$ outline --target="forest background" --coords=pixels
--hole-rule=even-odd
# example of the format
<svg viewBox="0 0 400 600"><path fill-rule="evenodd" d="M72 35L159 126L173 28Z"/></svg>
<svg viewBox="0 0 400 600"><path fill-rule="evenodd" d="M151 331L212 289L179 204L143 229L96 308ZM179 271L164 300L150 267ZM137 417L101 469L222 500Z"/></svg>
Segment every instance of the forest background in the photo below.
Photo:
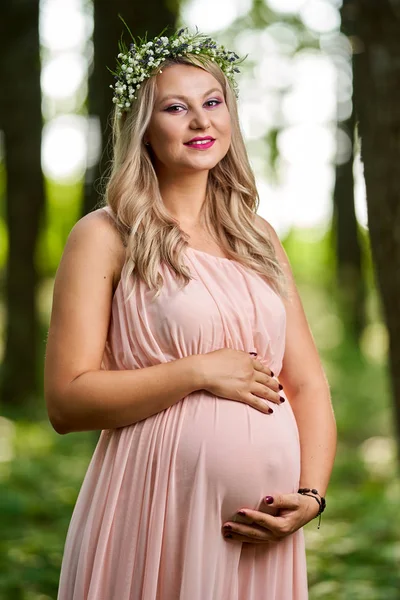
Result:
<svg viewBox="0 0 400 600"><path fill-rule="evenodd" d="M72 510L98 436L93 433L57 435L48 423L43 396L43 362L51 308L54 277L69 231L77 220L95 208L101 199L101 176L110 158L108 144L112 76L106 67L114 68L118 40L124 28L117 14L122 14L135 35L157 35L164 27L197 26L240 54L249 54L238 77L240 118L260 195L259 213L275 226L288 253L306 311L329 380L338 428L338 453L320 530L314 520L306 528L310 600L395 600L400 598L400 483L398 467L400 427L400 182L400 4L398 0L203 0L151 0L140 4L126 0L2 0L0 7L0 545L0 600L55 600L63 547Z"/></svg>

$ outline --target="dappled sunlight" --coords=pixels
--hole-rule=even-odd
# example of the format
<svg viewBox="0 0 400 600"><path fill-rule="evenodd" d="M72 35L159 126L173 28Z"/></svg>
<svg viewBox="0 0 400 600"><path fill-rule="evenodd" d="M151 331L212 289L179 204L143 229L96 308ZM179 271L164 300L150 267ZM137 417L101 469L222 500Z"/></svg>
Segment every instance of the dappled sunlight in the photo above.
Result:
<svg viewBox="0 0 400 600"><path fill-rule="evenodd" d="M189 0L183 4L181 11L181 18L184 23L191 22L195 22L201 30L205 30L209 33L229 27L235 20L249 11L252 5L252 0L235 0L233 3L232 0L218 0L218 3L213 0Z"/></svg>
<svg viewBox="0 0 400 600"><path fill-rule="evenodd" d="M77 53L69 52L55 57L43 64L42 69L41 80L42 90L45 95L50 96L57 100L71 96L76 94L86 75L86 65L82 55Z"/></svg>
<svg viewBox="0 0 400 600"><path fill-rule="evenodd" d="M386 492L386 496L387 500L395 505L395 506L399 507L400 491L400 478L396 477L390 477L387 485ZM400 538L399 543L396 547L400 553ZM400 560L400 554L399 557Z"/></svg>
<svg viewBox="0 0 400 600"><path fill-rule="evenodd" d="M282 56L286 54L291 55L297 50L300 43L300 36L297 30L288 23L282 22L275 22L265 28L266 35L276 43L278 49Z"/></svg>
<svg viewBox="0 0 400 600"><path fill-rule="evenodd" d="M86 3L84 13L82 0L40 0L40 24L39 28L41 45L55 52L69 51L76 48L83 48L86 41L91 36L93 29L93 19L89 9L91 3Z"/></svg>
<svg viewBox="0 0 400 600"><path fill-rule="evenodd" d="M317 550L322 546L324 546L336 539L341 539L346 537L349 533L350 524L347 522L337 520L333 521L326 517L327 513L323 513L321 521L321 528L319 529L315 526L316 521L312 521L305 527L305 533L307 544L307 548L310 550Z"/></svg>
<svg viewBox="0 0 400 600"><path fill-rule="evenodd" d="M42 165L44 174L59 181L72 181L81 180L84 174L86 167L87 146L86 141L87 122L83 117L76 115L62 115L46 124L43 131Z"/></svg>
<svg viewBox="0 0 400 600"><path fill-rule="evenodd" d="M370 474L378 478L386 479L396 474L396 444L393 438L378 436L374 436L364 441L359 449L360 454Z"/></svg>
<svg viewBox="0 0 400 600"><path fill-rule="evenodd" d="M377 322L370 323L364 328L360 342L361 349L364 355L370 362L374 362L379 364L383 364L386 362L388 354L388 347L389 343L387 327L384 323Z"/></svg>
<svg viewBox="0 0 400 600"><path fill-rule="evenodd" d="M1 302L0 303L0 361L2 361L4 355L5 341L5 337L6 317L6 310L5 303Z"/></svg>
<svg viewBox="0 0 400 600"><path fill-rule="evenodd" d="M54 283L54 278L43 278L40 283L37 293L36 298L37 307L40 320L43 324L48 324L50 321L51 312L53 295Z"/></svg>
<svg viewBox="0 0 400 600"><path fill-rule="evenodd" d="M302 5L299 11L299 15L305 25L310 29L319 34L339 30L341 21L339 13L336 7L328 0L309 0L304 4Z"/></svg>
<svg viewBox="0 0 400 600"><path fill-rule="evenodd" d="M288 14L294 13L298 12L307 1L308 0L266 0L266 4L277 13Z"/></svg>
<svg viewBox="0 0 400 600"><path fill-rule="evenodd" d="M249 55L237 77L240 90L239 110L246 141L265 140L271 131L282 129L277 139L281 158L276 162L276 180L271 185L270 161L260 159L258 152L249 145L250 158L254 167L257 185L268 192L261 194L260 213L271 222L280 234L285 234L292 225L305 228L328 223L331 217L330 202L333 188L335 155L344 156L347 141L335 131L334 123L338 112L349 106L348 97L352 90L351 80L346 79L346 69L349 63L343 36L338 31L340 3L321 0L270 0L266 5L284 15L296 15L320 42L320 48L300 48L298 25L277 21L257 30L241 28L229 45L242 55ZM62 115L81 111L83 96L87 93L88 43L93 27L93 14L77 0L62 4L62 0L42 0L41 40L45 49L42 74L43 112L49 121L47 134L43 137L43 168L48 177L65 181L77 181L101 150L98 124L85 126L85 117L66 126ZM210 12L197 0L191 0L182 7L181 23L190 27L197 26L206 33L228 29L234 21L247 13L251 6L250 0L235 0L216 3L210 0ZM365 194L361 182L357 189L357 215L365 222Z"/></svg>
<svg viewBox="0 0 400 600"><path fill-rule="evenodd" d="M14 456L15 425L12 421L1 416L0 417L0 463L8 462L12 460ZM0 480L1 478L1 470L0 472Z"/></svg>
<svg viewBox="0 0 400 600"><path fill-rule="evenodd" d="M332 350L338 347L344 341L344 326L342 321L337 314L332 312L330 313L322 314L314 320L313 330L313 334L317 342L318 347L321 351L326 350Z"/></svg>

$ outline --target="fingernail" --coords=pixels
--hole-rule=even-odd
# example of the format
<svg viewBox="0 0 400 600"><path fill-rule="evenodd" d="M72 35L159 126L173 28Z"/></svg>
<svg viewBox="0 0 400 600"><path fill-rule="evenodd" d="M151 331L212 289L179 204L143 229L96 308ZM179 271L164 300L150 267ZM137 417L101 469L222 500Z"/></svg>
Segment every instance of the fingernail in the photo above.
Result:
<svg viewBox="0 0 400 600"><path fill-rule="evenodd" d="M280 383L279 386L279 390L283 390L283 387Z"/></svg>
<svg viewBox="0 0 400 600"><path fill-rule="evenodd" d="M236 513L242 516L246 516L246 513L243 511L241 510Z"/></svg>
<svg viewBox="0 0 400 600"><path fill-rule="evenodd" d="M269 408L268 413L271 414L273 413L273 409L271 408Z"/></svg>
<svg viewBox="0 0 400 600"><path fill-rule="evenodd" d="M232 535L230 534L226 534L225 533L224 538L232 538Z"/></svg>
<svg viewBox="0 0 400 600"><path fill-rule="evenodd" d="M280 401L282 404L285 400L285 397L284 399L281 395L280 397Z"/></svg>
<svg viewBox="0 0 400 600"><path fill-rule="evenodd" d="M264 501L268 504L272 504L274 500L273 497L269 496L266 496L264 499Z"/></svg>
<svg viewBox="0 0 400 600"><path fill-rule="evenodd" d="M249 354L256 356L258 355L257 352L249 352Z"/></svg>
<svg viewBox="0 0 400 600"><path fill-rule="evenodd" d="M271 375L269 376L274 377L274 374L271 370Z"/></svg>
<svg viewBox="0 0 400 600"><path fill-rule="evenodd" d="M227 530L231 530L232 528L232 526L228 525L224 525L224 529Z"/></svg>

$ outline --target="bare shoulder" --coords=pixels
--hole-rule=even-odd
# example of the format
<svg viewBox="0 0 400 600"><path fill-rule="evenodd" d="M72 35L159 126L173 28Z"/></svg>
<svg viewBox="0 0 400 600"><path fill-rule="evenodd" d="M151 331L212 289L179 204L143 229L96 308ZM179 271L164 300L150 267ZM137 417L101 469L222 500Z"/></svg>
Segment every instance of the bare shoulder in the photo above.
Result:
<svg viewBox="0 0 400 600"><path fill-rule="evenodd" d="M125 252L119 233L106 211L99 209L81 218L71 229L55 276L52 309L45 358L45 394L51 414L54 414L54 407L68 385L72 380L85 372L100 369L108 333L115 287L119 280Z"/></svg>
<svg viewBox="0 0 400 600"><path fill-rule="evenodd" d="M119 282L121 270L125 259L125 250L119 233L111 216L105 209L101 208L89 213L77 221L71 230L65 246L63 258L71 253L82 263L88 262L93 267L101 269L105 277L110 278L111 276L113 290Z"/></svg>
<svg viewBox="0 0 400 600"><path fill-rule="evenodd" d="M255 222L258 227L266 233L273 245L278 259L283 269L287 272L288 268L290 271L289 259L277 233L271 224L267 220L260 216L261 215L255 214Z"/></svg>

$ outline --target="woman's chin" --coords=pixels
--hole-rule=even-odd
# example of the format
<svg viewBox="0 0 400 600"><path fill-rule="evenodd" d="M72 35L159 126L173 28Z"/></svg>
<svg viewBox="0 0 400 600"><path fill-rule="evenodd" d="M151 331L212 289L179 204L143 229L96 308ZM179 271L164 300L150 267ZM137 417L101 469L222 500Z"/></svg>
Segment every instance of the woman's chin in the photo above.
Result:
<svg viewBox="0 0 400 600"><path fill-rule="evenodd" d="M208 155L210 156L204 156L196 157L192 160L191 160L188 167L194 170L210 170L214 168L220 161L223 157L219 156L215 156Z"/></svg>

